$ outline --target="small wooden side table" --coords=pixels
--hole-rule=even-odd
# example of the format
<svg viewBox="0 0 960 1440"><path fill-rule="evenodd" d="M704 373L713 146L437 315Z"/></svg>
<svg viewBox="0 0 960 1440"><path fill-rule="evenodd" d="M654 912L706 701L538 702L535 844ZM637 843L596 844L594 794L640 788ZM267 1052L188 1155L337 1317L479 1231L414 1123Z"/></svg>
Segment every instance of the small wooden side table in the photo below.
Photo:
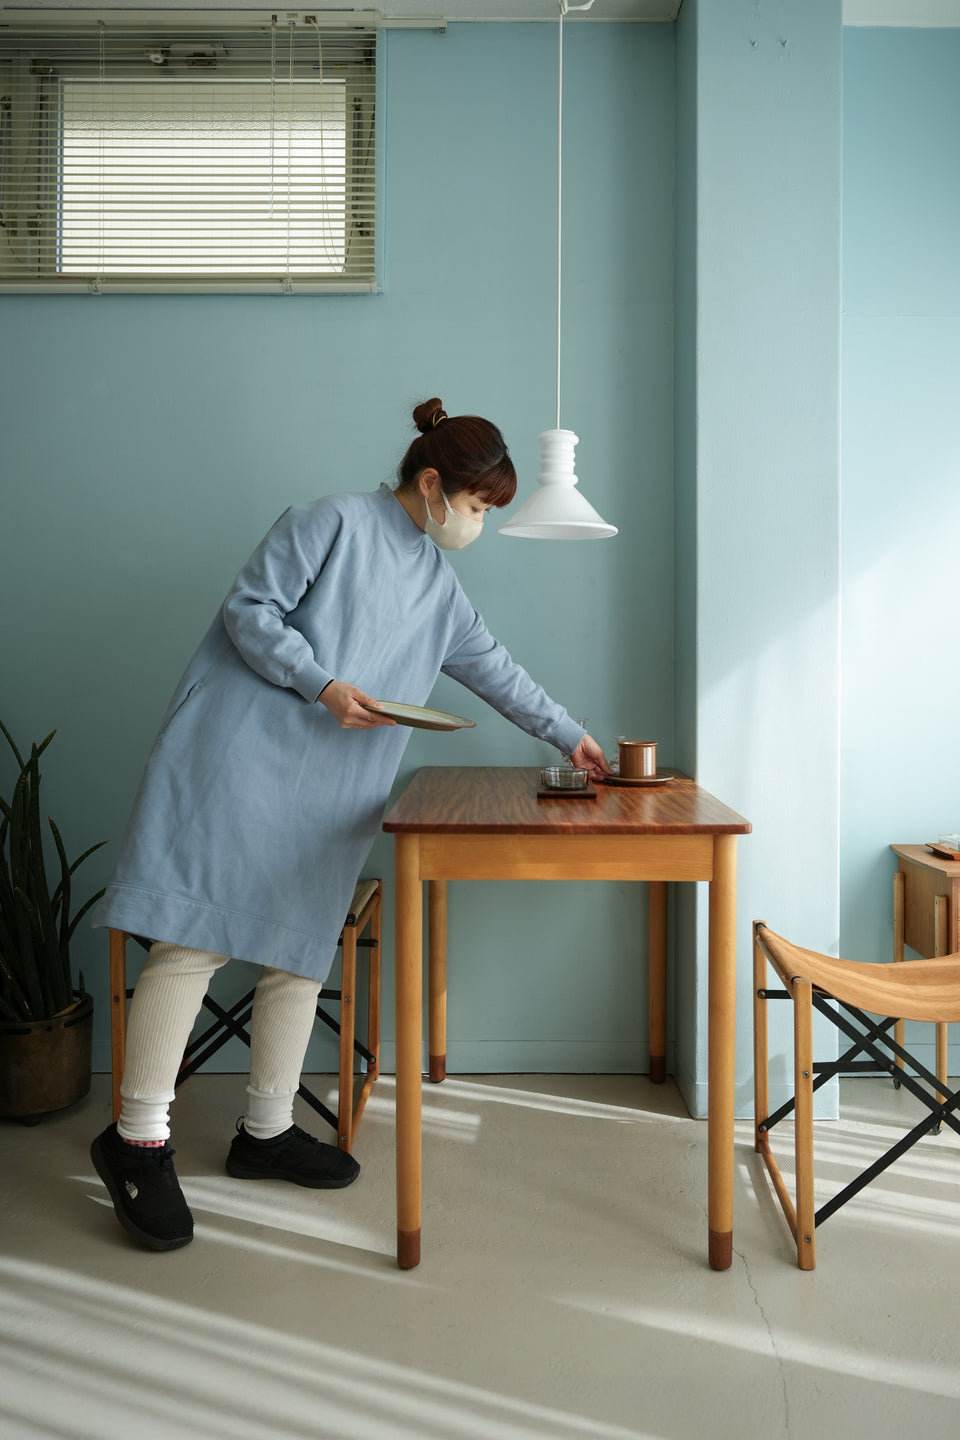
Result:
<svg viewBox="0 0 960 1440"><path fill-rule="evenodd" d="M893 961L903 961L905 944L926 959L960 952L960 855L957 861L942 859L924 845L891 844L890 848L898 858L898 868L893 877ZM938 1081L945 1082L947 1077L947 1050L948 1028L946 1022L935 1025L936 1035L936 1073ZM896 1043L903 1044L903 1021L895 1029Z"/></svg>

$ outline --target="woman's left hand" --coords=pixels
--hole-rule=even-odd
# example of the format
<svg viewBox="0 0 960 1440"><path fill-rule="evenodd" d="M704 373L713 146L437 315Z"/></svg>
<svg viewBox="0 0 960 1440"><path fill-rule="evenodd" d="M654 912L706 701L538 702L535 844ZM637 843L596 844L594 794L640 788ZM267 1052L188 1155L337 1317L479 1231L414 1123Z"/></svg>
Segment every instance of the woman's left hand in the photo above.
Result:
<svg viewBox="0 0 960 1440"><path fill-rule="evenodd" d="M588 769L590 779L597 780L612 772L600 746L588 733L583 738L571 756L572 763L576 768L584 767Z"/></svg>

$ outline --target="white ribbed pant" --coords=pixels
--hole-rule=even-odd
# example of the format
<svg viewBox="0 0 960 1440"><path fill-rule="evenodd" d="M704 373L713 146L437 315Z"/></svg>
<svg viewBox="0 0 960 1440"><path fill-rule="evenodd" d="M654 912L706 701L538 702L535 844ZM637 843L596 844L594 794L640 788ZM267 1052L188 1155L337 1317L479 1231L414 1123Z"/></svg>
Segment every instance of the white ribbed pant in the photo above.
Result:
<svg viewBox="0 0 960 1440"><path fill-rule="evenodd" d="M134 1141L162 1141L169 1137L169 1107L175 1095L175 1082L185 1048L212 976L230 957L160 942L153 944L134 991L128 1019L125 1069L121 1087L122 1107L117 1129L123 1138ZM244 1129L255 1138L266 1139L290 1127L305 1053L313 1027L320 982L263 966L257 983L250 1027L251 1053Z"/></svg>

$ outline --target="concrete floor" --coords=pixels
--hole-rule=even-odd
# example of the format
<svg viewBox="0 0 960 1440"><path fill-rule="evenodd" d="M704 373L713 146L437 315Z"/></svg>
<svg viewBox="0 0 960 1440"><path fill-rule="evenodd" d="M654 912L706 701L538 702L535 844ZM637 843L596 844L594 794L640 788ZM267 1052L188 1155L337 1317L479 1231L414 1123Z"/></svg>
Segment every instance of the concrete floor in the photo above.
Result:
<svg viewBox="0 0 960 1440"><path fill-rule="evenodd" d="M960 1432L960 1254L958 1138L930 1137L818 1231L818 1269L798 1272L787 1232L754 1154L749 1123L738 1124L734 1268L719 1275L706 1266L706 1126L689 1118L676 1089L629 1076L467 1077L424 1089L424 1263L406 1274L394 1266L393 1078L379 1080L357 1137L361 1179L344 1192L313 1192L278 1183L232 1181L221 1168L243 1092L243 1076L202 1075L183 1088L175 1109L177 1165L198 1226L192 1246L163 1256L140 1251L121 1232L87 1154L90 1139L109 1119L108 1077L98 1076L87 1101L32 1128L0 1121L0 1192L3 1198L0 1334L0 1436L104 1440L220 1440L640 1440L829 1440L833 1437L955 1439ZM818 1124L818 1163L825 1194L899 1134L914 1102L882 1081L846 1081L842 1121ZM299 1120L327 1139L327 1129L306 1110Z"/></svg>

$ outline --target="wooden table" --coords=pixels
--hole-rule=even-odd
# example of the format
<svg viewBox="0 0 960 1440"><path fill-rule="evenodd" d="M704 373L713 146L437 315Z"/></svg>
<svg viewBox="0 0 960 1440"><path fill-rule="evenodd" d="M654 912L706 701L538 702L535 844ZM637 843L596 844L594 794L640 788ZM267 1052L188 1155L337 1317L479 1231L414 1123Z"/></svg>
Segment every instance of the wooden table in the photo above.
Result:
<svg viewBox="0 0 960 1440"><path fill-rule="evenodd" d="M628 788L599 785L597 799L537 799L538 769L511 767L427 767L418 773L384 820L384 830L395 835L396 985L397 1257L401 1269L420 1263L421 1215L422 881L431 883L431 948L445 944L445 882L452 880L570 880L709 881L708 1256L713 1269L728 1269L732 1259L736 930L736 835L750 833L751 825L683 775L659 787Z"/></svg>
<svg viewBox="0 0 960 1440"><path fill-rule="evenodd" d="M891 844L890 848L898 858L898 868L893 877L893 921L894 961L904 961L904 947L908 946L924 958L933 958L960 951L960 855L956 861L939 857L923 844ZM945 1022L935 1024L935 1069L937 1078L945 1084L948 1071L948 1028ZM904 1040L904 1022L898 1021L894 1031L896 1041L902 1045Z"/></svg>

